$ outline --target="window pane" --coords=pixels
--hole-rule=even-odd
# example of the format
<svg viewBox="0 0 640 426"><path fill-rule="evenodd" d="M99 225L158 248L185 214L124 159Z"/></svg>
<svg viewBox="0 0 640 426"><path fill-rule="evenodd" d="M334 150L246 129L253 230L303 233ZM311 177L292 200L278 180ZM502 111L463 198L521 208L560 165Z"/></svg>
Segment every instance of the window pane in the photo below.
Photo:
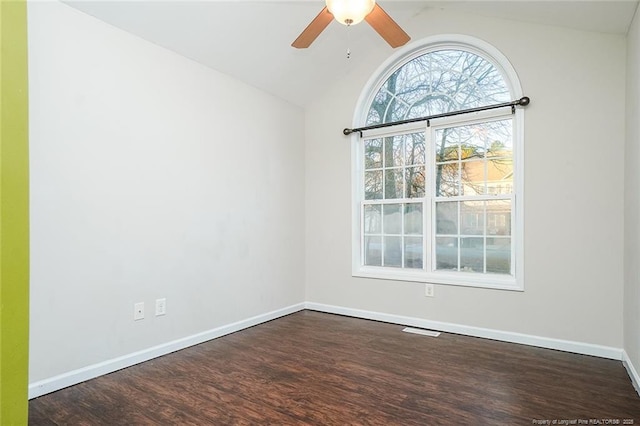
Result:
<svg viewBox="0 0 640 426"><path fill-rule="evenodd" d="M447 164L440 164L436 166L436 171L435 192L436 196L445 197L455 196L459 195L459 184L460 180L458 163L451 163Z"/></svg>
<svg viewBox="0 0 640 426"><path fill-rule="evenodd" d="M459 147L459 159L464 160L467 159L481 159L487 156L494 157L498 156L503 157L511 157L512 144L511 125L511 120L502 120L458 126L439 130L436 133L436 151L437 155L444 159L451 160L458 159L457 155L454 157L451 151L455 147Z"/></svg>
<svg viewBox="0 0 640 426"><path fill-rule="evenodd" d="M414 204L405 204L405 211L404 222L405 227L404 234L422 235L423 231L423 205L418 203Z"/></svg>
<svg viewBox="0 0 640 426"><path fill-rule="evenodd" d="M383 147L382 139L373 139L364 141L365 163L365 169L382 168L382 145Z"/></svg>
<svg viewBox="0 0 640 426"><path fill-rule="evenodd" d="M398 135L400 136L387 137L384 139L385 159L385 167L398 167L403 166L404 162L404 135Z"/></svg>
<svg viewBox="0 0 640 426"><path fill-rule="evenodd" d="M440 202L436 204L436 230L437 234L458 234L458 202Z"/></svg>
<svg viewBox="0 0 640 426"><path fill-rule="evenodd" d="M378 111L374 109L370 109L367 116L367 123L378 123L382 122L381 116ZM383 99L379 92L376 98L381 99ZM376 102L375 99L374 102Z"/></svg>
<svg viewBox="0 0 640 426"><path fill-rule="evenodd" d="M363 220L365 234L381 234L381 205L365 205L364 208L364 222Z"/></svg>
<svg viewBox="0 0 640 426"><path fill-rule="evenodd" d="M402 256L401 237L396 237L384 236L384 258L383 262L385 266L402 267Z"/></svg>
<svg viewBox="0 0 640 426"><path fill-rule="evenodd" d="M401 204L388 204L383 206L384 218L384 234L401 234L401 224L402 220L401 215Z"/></svg>
<svg viewBox="0 0 640 426"><path fill-rule="evenodd" d="M423 266L423 239L420 237L405 237L404 242L404 253L405 251L404 266L406 268L414 268L421 269Z"/></svg>
<svg viewBox="0 0 640 426"><path fill-rule="evenodd" d="M487 269L486 272L491 273L509 274L511 266L511 238L487 238L487 256L486 265Z"/></svg>
<svg viewBox="0 0 640 426"><path fill-rule="evenodd" d="M485 193L485 160L474 161L462 162L461 165L462 195L477 195Z"/></svg>
<svg viewBox="0 0 640 426"><path fill-rule="evenodd" d="M436 240L436 269L441 270L458 270L458 257L457 238L453 237L438 237Z"/></svg>
<svg viewBox="0 0 640 426"><path fill-rule="evenodd" d="M439 129L435 131L436 147L435 145L436 161L441 162L455 160L459 160L459 138L455 128L447 128L443 129Z"/></svg>
<svg viewBox="0 0 640 426"><path fill-rule="evenodd" d="M461 160L478 158L479 159L484 158L485 154L486 132L486 123L481 123L472 125L457 127L456 132L461 144Z"/></svg>
<svg viewBox="0 0 640 426"><path fill-rule="evenodd" d="M385 199L390 199L403 198L403 186L404 178L403 169L392 169L388 170L385 170Z"/></svg>
<svg viewBox="0 0 640 426"><path fill-rule="evenodd" d="M406 170L406 191L405 198L421 198L425 196L425 170L424 166L419 166L415 167L408 167Z"/></svg>
<svg viewBox="0 0 640 426"><path fill-rule="evenodd" d="M512 119L504 120L486 123L485 125L487 136L486 134L487 157L512 157L512 151L513 147L512 138Z"/></svg>
<svg viewBox="0 0 640 426"><path fill-rule="evenodd" d="M513 160L510 158L501 158L499 159L493 159L488 161L487 166L487 180L488 192L492 194L509 194L513 192Z"/></svg>
<svg viewBox="0 0 640 426"><path fill-rule="evenodd" d="M425 132L415 133L405 135L406 153L405 165L417 165L425 163Z"/></svg>
<svg viewBox="0 0 640 426"><path fill-rule="evenodd" d="M382 244L382 237L377 236L375 237L364 237L364 264L371 266L382 266L382 258L381 254Z"/></svg>
<svg viewBox="0 0 640 426"><path fill-rule="evenodd" d="M484 208L485 204L484 201L466 201L461 203L461 218L462 222L461 227L461 234L470 235L484 235Z"/></svg>
<svg viewBox="0 0 640 426"><path fill-rule="evenodd" d="M511 200L493 200L491 201L487 201L487 235L511 235Z"/></svg>
<svg viewBox="0 0 640 426"><path fill-rule="evenodd" d="M460 263L460 270L467 272L484 272L484 238L461 238Z"/></svg>
<svg viewBox="0 0 640 426"><path fill-rule="evenodd" d="M376 171L366 171L364 174L364 179L365 199L382 199L382 170Z"/></svg>

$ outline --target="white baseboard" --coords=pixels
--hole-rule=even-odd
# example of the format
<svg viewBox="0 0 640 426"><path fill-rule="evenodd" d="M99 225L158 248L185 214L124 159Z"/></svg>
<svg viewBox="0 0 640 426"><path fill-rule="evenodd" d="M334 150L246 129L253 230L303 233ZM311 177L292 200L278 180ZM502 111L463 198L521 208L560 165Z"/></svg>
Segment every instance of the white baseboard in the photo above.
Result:
<svg viewBox="0 0 640 426"><path fill-rule="evenodd" d="M301 303L273 311L193 335L143 350L102 362L29 384L28 394L29 400L85 381L103 375L189 347L266 322L305 309L305 303Z"/></svg>
<svg viewBox="0 0 640 426"><path fill-rule="evenodd" d="M625 367L631 379L631 381L637 393L640 395L640 376L637 371L628 355L624 349L622 352L623 357L622 360Z"/></svg>
<svg viewBox="0 0 640 426"><path fill-rule="evenodd" d="M623 361L636 389L640 395L640 376L624 350L611 347L496 330L383 313L309 302L293 305L200 333L89 366L29 384L29 400L85 381L112 372L238 331L305 309L397 324L496 340L576 353Z"/></svg>
<svg viewBox="0 0 640 426"><path fill-rule="evenodd" d="M586 343L556 339L531 335L449 323L396 315L316 303L308 302L304 304L306 309L329 313L374 320L396 324L464 335L545 348L617 360L623 360L623 350L616 348Z"/></svg>

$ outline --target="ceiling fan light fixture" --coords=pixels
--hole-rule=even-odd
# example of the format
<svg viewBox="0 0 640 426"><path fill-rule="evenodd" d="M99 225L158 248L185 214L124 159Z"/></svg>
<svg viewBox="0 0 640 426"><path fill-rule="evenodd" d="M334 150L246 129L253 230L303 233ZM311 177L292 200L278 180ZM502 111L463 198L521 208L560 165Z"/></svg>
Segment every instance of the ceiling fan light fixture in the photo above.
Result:
<svg viewBox="0 0 640 426"><path fill-rule="evenodd" d="M353 25L362 21L373 9L375 5L375 0L326 0L326 4L327 8L337 21L344 25Z"/></svg>

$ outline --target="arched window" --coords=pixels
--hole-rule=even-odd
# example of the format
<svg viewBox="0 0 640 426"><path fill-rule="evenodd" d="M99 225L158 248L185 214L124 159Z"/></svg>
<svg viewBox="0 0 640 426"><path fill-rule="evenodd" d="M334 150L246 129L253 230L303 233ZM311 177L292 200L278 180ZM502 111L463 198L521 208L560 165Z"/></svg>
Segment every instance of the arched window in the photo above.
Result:
<svg viewBox="0 0 640 426"><path fill-rule="evenodd" d="M354 217L353 272L356 276L522 290L522 182L523 110L506 107L374 129L354 136L353 178ZM503 55L490 45L469 37L448 36L426 40L399 53L386 62L367 84L360 99L354 121L359 126L386 123L507 103L522 96L516 73Z"/></svg>

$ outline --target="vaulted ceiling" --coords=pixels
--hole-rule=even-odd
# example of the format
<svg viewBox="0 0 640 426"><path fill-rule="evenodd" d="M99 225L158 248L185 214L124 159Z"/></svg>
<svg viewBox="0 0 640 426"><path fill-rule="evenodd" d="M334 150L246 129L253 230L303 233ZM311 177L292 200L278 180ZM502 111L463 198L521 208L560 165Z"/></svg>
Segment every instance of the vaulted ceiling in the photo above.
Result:
<svg viewBox="0 0 640 426"><path fill-rule="evenodd" d="M323 0L280 0L188 1L184 0L162 1L94 1L69 1L65 3L106 22L207 66L301 106L306 104L344 72L347 46L354 52L351 61L357 60L358 52L365 52L375 49L386 49L390 56L393 51L369 26L363 23L348 29L334 21L318 38L308 50L293 49L290 44L324 6ZM411 35L411 27L419 24L421 15L444 11L560 26L576 29L625 35L638 5L638 0L574 1L527 1L521 0L499 1L411 1L379 0L379 4Z"/></svg>

